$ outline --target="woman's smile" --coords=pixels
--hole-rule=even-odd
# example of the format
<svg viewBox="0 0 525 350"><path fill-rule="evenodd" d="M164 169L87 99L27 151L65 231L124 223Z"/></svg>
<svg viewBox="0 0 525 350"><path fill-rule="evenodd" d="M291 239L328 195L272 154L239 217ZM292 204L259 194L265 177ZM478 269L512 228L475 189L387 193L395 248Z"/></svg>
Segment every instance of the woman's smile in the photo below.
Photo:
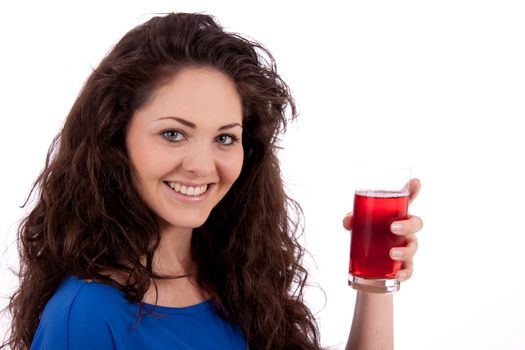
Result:
<svg viewBox="0 0 525 350"><path fill-rule="evenodd" d="M182 185L177 182L164 182L166 188L170 197L178 201L184 201L188 203L199 203L207 200L210 196L213 190L214 184L208 184L200 186L196 186Z"/></svg>
<svg viewBox="0 0 525 350"><path fill-rule="evenodd" d="M208 184L200 185L190 185L182 184L178 182L165 182L172 190L178 193L188 196L196 197L201 195L205 193L206 192L208 188Z"/></svg>

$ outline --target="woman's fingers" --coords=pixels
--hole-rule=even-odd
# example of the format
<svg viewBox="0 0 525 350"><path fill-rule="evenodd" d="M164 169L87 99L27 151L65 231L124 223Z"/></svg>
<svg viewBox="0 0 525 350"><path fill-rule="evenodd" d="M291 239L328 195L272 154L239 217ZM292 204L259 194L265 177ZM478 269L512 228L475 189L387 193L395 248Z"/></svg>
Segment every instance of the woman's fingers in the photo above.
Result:
<svg viewBox="0 0 525 350"><path fill-rule="evenodd" d="M416 216L409 215L408 220L396 221L391 224L391 229L392 233L399 235L407 235L416 233L420 231L423 227L423 222L420 217Z"/></svg>
<svg viewBox="0 0 525 350"><path fill-rule="evenodd" d="M409 214L407 220L396 221L391 224L391 229L392 233L405 236L407 243L405 247L395 247L390 250L390 255L393 260L400 261L402 262L402 269L396 273L396 279L401 282L410 279L413 273L413 259L417 251L418 245L418 241L415 233L419 232L423 227L423 222L420 217L411 215ZM409 184L410 197L409 198L409 205L416 198L420 190L421 186L419 179L412 179Z"/></svg>
<svg viewBox="0 0 525 350"><path fill-rule="evenodd" d="M417 237L413 235L406 236L407 241L407 245L404 247L395 247L390 250L390 255L392 259L398 261L402 261L403 268L396 274L396 278L400 281L404 281L408 279L412 276L413 272L413 258L417 251L418 246Z"/></svg>
<svg viewBox="0 0 525 350"><path fill-rule="evenodd" d="M411 179L409 183L409 204L416 198L421 188L421 183L419 179L415 178L413 179Z"/></svg>
<svg viewBox="0 0 525 350"><path fill-rule="evenodd" d="M396 273L396 279L400 282L406 281L406 280L410 279L413 273L413 260L409 260L411 261L404 262L403 265L404 269L401 270Z"/></svg>
<svg viewBox="0 0 525 350"><path fill-rule="evenodd" d="M352 224L351 226L352 218L352 213L349 213L344 217L343 222L343 227L347 230L351 230Z"/></svg>
<svg viewBox="0 0 525 350"><path fill-rule="evenodd" d="M405 261L409 260L413 258L417 251L418 245L417 238L414 234L410 236L407 236L407 245L404 247L395 247L390 250L390 255L393 260L400 261Z"/></svg>

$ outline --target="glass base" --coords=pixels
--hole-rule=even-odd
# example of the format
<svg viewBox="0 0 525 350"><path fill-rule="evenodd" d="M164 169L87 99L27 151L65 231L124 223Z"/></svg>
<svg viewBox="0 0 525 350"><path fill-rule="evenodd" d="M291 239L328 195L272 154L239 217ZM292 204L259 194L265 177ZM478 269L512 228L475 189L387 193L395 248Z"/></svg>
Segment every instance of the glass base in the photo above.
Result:
<svg viewBox="0 0 525 350"><path fill-rule="evenodd" d="M355 276L349 275L348 284L354 289L367 292L378 293L390 293L397 292L400 288L400 282L395 279L368 279Z"/></svg>

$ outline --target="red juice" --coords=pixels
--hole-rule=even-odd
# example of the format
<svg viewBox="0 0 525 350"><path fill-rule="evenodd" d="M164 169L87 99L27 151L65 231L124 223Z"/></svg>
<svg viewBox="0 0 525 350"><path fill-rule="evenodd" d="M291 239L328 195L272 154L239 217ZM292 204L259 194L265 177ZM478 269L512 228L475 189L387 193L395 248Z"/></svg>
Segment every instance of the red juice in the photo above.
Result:
<svg viewBox="0 0 525 350"><path fill-rule="evenodd" d="M407 192L375 191L357 191L355 195L352 223L350 258L349 272L354 276L365 278L393 279L401 267L401 262L392 260L389 253L392 247L400 247L406 245L405 237L391 233L390 225L395 221L407 219L408 197Z"/></svg>

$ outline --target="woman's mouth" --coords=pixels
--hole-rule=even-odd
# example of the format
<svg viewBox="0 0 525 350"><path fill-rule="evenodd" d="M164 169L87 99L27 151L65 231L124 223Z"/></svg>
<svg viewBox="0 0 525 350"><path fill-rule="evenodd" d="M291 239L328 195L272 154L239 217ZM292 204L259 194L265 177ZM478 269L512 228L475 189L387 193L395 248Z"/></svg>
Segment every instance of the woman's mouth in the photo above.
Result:
<svg viewBox="0 0 525 350"><path fill-rule="evenodd" d="M196 197L201 195L205 193L208 189L208 184L197 186L184 185L177 182L171 182L165 181L166 184L174 191L183 195Z"/></svg>

